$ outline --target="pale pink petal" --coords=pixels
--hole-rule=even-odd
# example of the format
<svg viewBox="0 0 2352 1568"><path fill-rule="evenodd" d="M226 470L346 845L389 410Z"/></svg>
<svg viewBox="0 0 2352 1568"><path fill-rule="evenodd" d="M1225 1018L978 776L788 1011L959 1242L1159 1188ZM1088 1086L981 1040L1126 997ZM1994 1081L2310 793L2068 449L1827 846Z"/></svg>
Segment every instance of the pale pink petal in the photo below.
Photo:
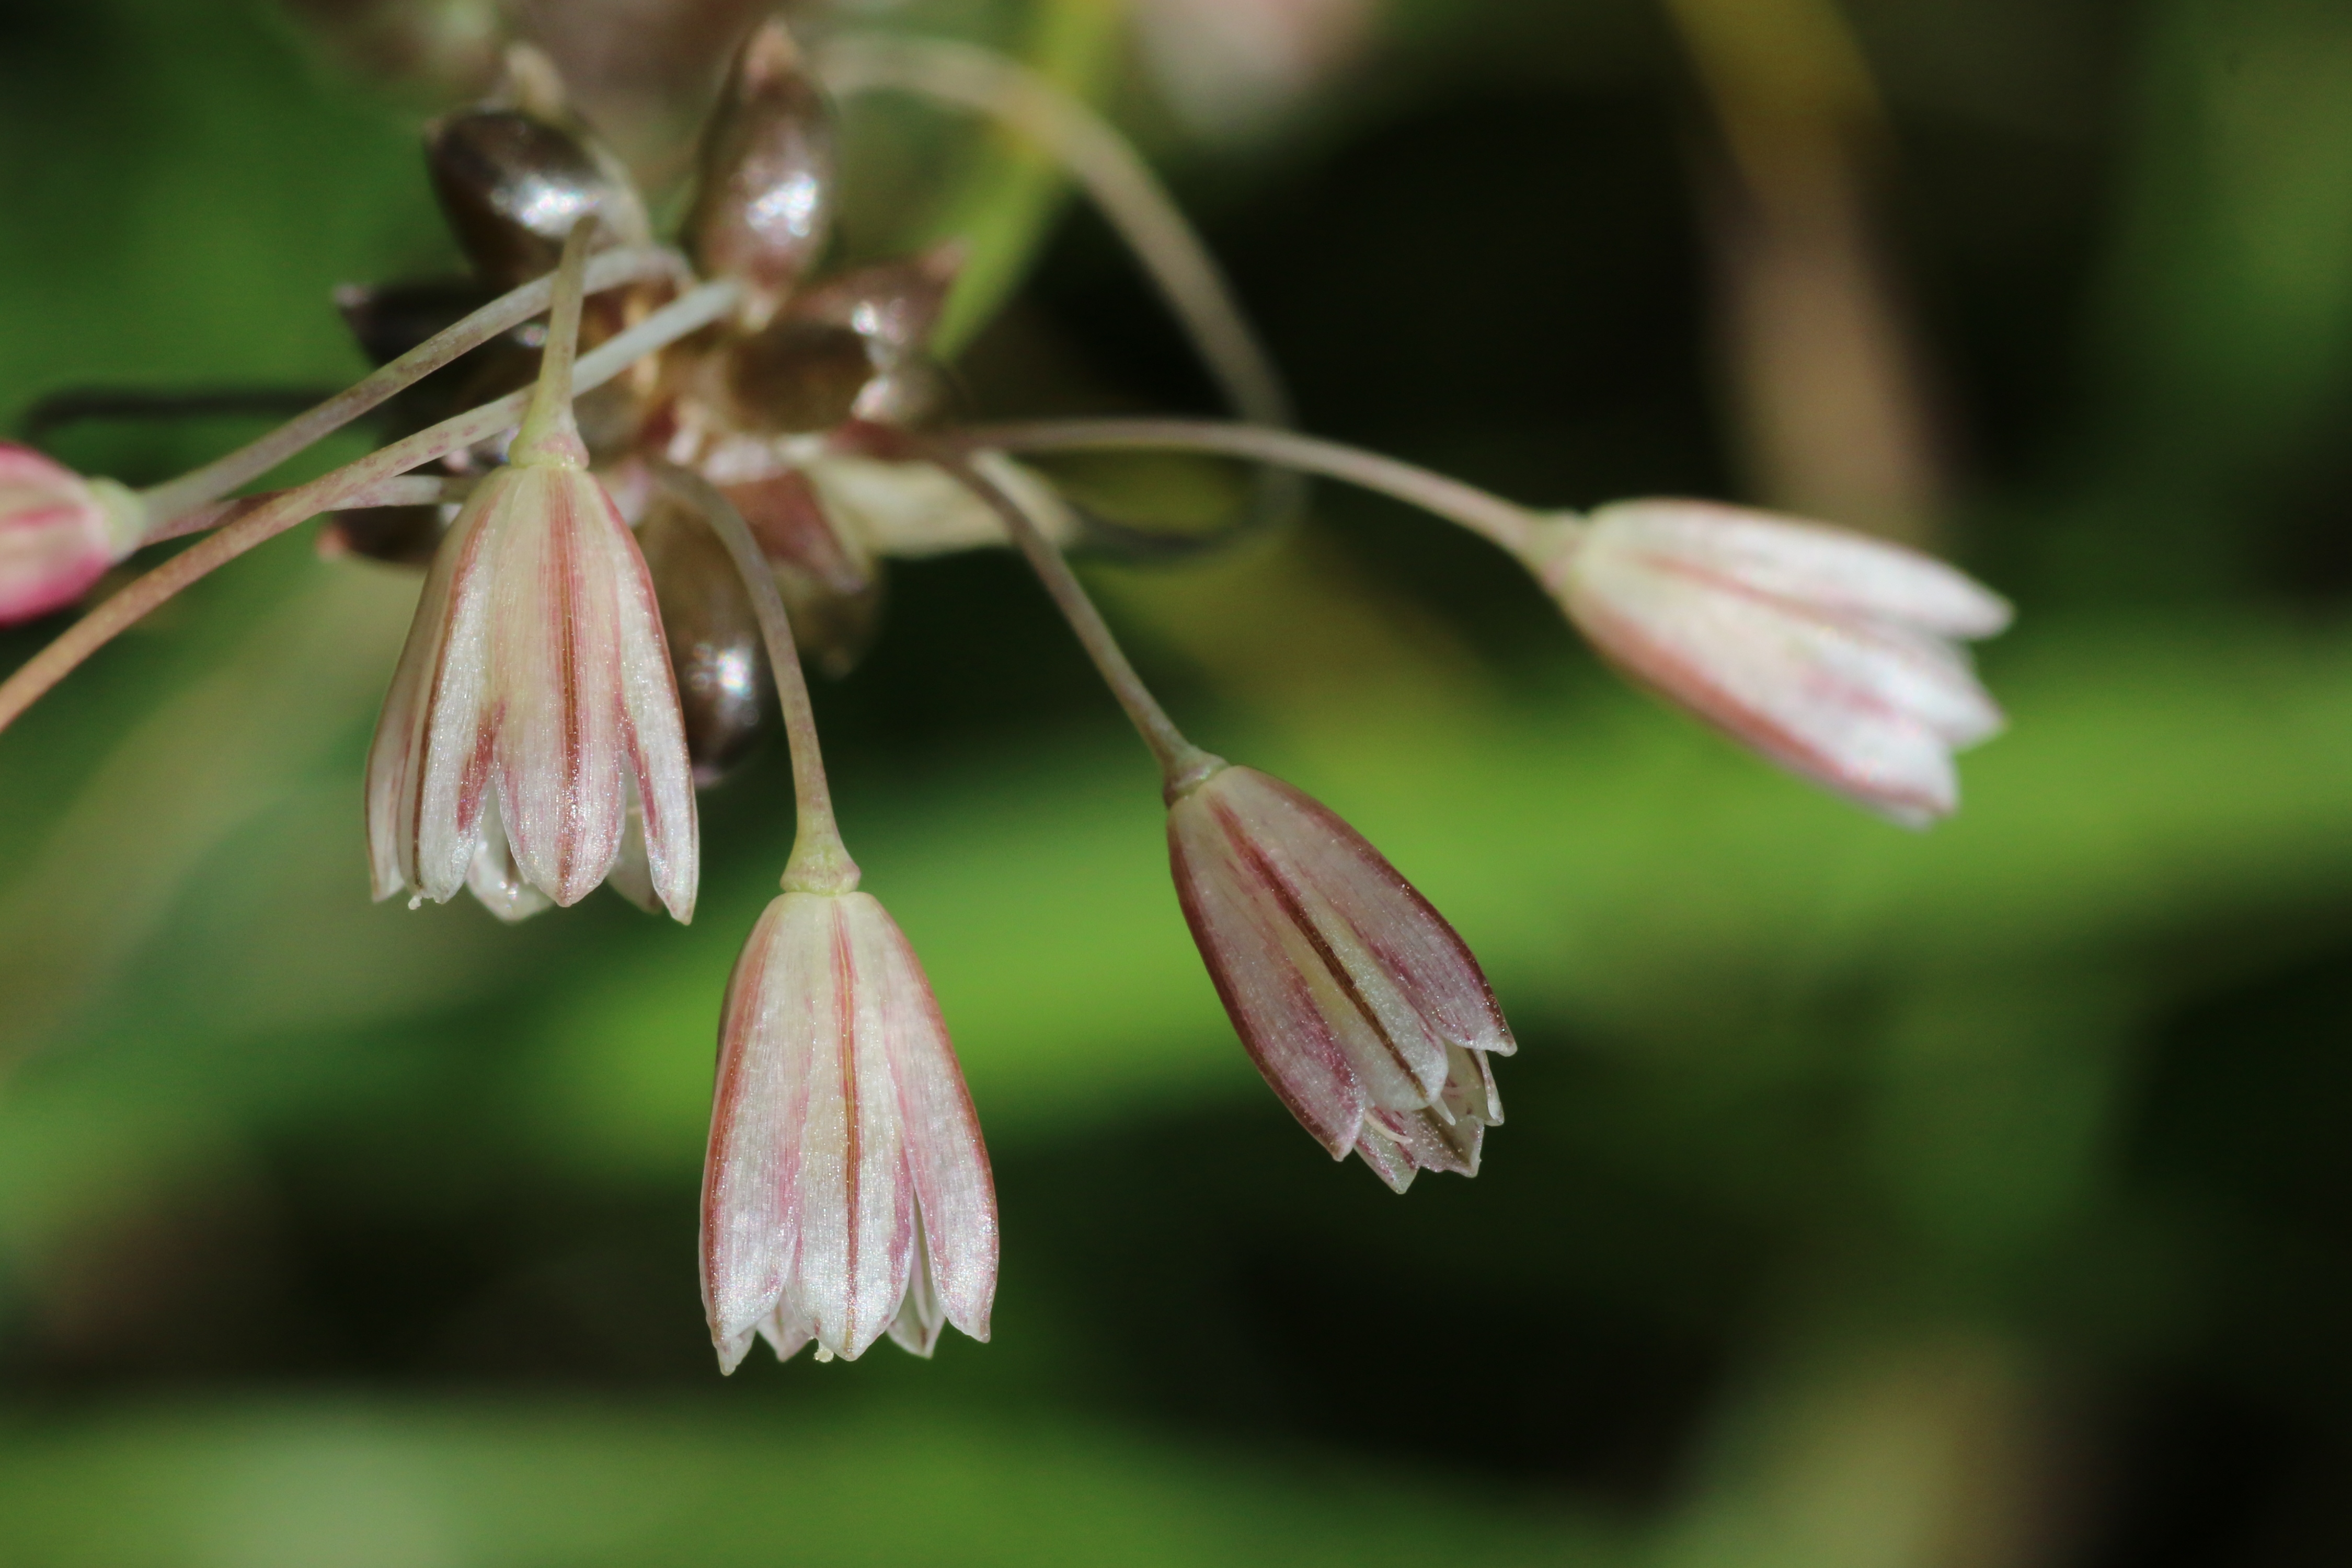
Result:
<svg viewBox="0 0 2352 1568"><path fill-rule="evenodd" d="M409 884L420 895L442 903L457 892L469 870L489 791L499 706L493 693L489 631L496 603L497 507L514 475L503 469L482 482L445 538L435 565L448 562L450 572L445 602L420 605L419 630L426 624L425 610L435 610L441 635L425 652L420 689L424 695L415 750L419 770L413 785L401 789L406 819L402 849L412 857Z"/></svg>
<svg viewBox="0 0 2352 1568"><path fill-rule="evenodd" d="M872 926L872 946L882 956L876 977L903 1124L908 1167L919 1211L919 1259L908 1287L910 1305L919 1291L937 1298L928 1333L934 1340L941 1314L972 1339L986 1341L999 1260L998 1220L991 1172L976 1114L935 998L912 947L878 902L860 894L850 896L851 918Z"/></svg>
<svg viewBox="0 0 2352 1568"><path fill-rule="evenodd" d="M660 914L663 907L654 888L634 779L625 780L629 801L620 850L607 878L607 886L646 914Z"/></svg>
<svg viewBox="0 0 2352 1568"><path fill-rule="evenodd" d="M1671 576L1597 554L1568 580L1568 611L1599 648L1626 671L1776 762L1906 823L1920 823L1953 810L1958 793L1947 738L1909 706L1906 696L1946 689L1950 676L1910 643L1758 600L1722 594L1694 596Z"/></svg>
<svg viewBox="0 0 2352 1568"><path fill-rule="evenodd" d="M551 908L548 897L528 883L516 863L498 809L496 791L491 792L486 803L483 824L467 877L467 891L496 917L511 925Z"/></svg>
<svg viewBox="0 0 2352 1568"><path fill-rule="evenodd" d="M918 1225L915 1234L915 1251L904 1302L887 1330L892 1340L911 1354L929 1359L948 1320L938 1292L922 1226ZM984 1333L972 1336L985 1341Z"/></svg>
<svg viewBox="0 0 2352 1568"><path fill-rule="evenodd" d="M702 1202L703 1296L715 1343L730 1371L756 1329L777 1310L790 1265L796 1206L793 1177L807 1113L812 1040L819 1026L812 987L830 983L831 911L820 901L778 897L764 911L730 977L722 1017Z"/></svg>
<svg viewBox="0 0 2352 1568"><path fill-rule="evenodd" d="M1591 538L1704 572L1738 590L1914 626L1945 637L1973 639L1995 635L2009 625L2014 613L2007 601L1941 560L1889 542L1754 510L1700 501L1647 500L1613 504L1591 515Z"/></svg>
<svg viewBox="0 0 2352 1568"><path fill-rule="evenodd" d="M615 561L604 530L612 506L593 479L581 470L551 465L513 469L513 492L494 530L496 602L489 623L490 657L499 708L496 731L496 782L515 856L529 880L562 905L571 906L602 882L618 852L624 813L620 635Z"/></svg>
<svg viewBox="0 0 2352 1568"><path fill-rule="evenodd" d="M1170 817L1171 867L1181 904L1222 1000L1253 1061L1283 1103L1335 1158L1343 1158L1356 1142L1364 1109L1364 1092L1292 950L1302 941L1281 912L1257 896L1264 881L1241 866L1224 828L1204 805L1196 806L1197 790L1172 807ZM1328 968L1310 955L1311 967L1320 975Z"/></svg>
<svg viewBox="0 0 2352 1568"><path fill-rule="evenodd" d="M79 600L112 563L135 547L145 521L142 509L119 485L90 481L27 447L0 442L0 624L10 624L46 614Z"/></svg>
<svg viewBox="0 0 2352 1568"><path fill-rule="evenodd" d="M607 501L602 526L615 582L623 741L629 803L635 810L629 825L640 837L648 883L677 920L690 922L696 902L698 876L697 803L675 677L650 577L635 538Z"/></svg>
<svg viewBox="0 0 2352 1568"><path fill-rule="evenodd" d="M888 956L876 924L851 906L873 903L866 895L787 894L783 901L813 900L823 908L826 951L809 957L806 990L795 999L778 998L778 1009L804 1008L809 1028L807 1113L785 1177L794 1194L794 1255L784 1298L797 1313L814 1321L820 1345L845 1359L855 1359L884 1331L901 1307L911 1261L914 1212L879 981Z"/></svg>
<svg viewBox="0 0 2352 1568"><path fill-rule="evenodd" d="M766 1339L778 1361L789 1361L815 1337L815 1325L811 1322L790 1314L781 1304L777 1311L761 1322L757 1330L758 1336ZM731 1373L749 1347L751 1336L748 1333L742 1337L742 1349L736 1352L733 1362L726 1360L722 1350L722 1373Z"/></svg>
<svg viewBox="0 0 2352 1568"><path fill-rule="evenodd" d="M1367 1120L1354 1148L1360 1160L1394 1191L1402 1195L1408 1190L1419 1169L1401 1145Z"/></svg>
<svg viewBox="0 0 2352 1568"><path fill-rule="evenodd" d="M415 882L416 822L426 696L446 629L446 612L457 555L446 549L436 553L376 726L366 767L366 810L373 896L380 901L409 889Z"/></svg>

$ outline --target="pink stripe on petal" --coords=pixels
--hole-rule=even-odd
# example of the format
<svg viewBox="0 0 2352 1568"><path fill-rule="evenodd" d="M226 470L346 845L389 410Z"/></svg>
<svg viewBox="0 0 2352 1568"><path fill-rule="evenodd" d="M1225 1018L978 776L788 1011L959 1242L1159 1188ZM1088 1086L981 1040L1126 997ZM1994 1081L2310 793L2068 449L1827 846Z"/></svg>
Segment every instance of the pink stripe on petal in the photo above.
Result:
<svg viewBox="0 0 2352 1568"><path fill-rule="evenodd" d="M1337 816L1293 787L1246 768L1223 768L1171 808L1171 858L1185 914L1239 1034L1279 1097L1337 1158L1354 1149L1399 1191L1409 1180L1423 1121L1475 1120L1454 1083L1464 1061L1489 1050L1508 1053L1515 1046L1483 974L1461 939L1378 852ZM1464 1130L1467 1156L1439 1148L1428 1157L1444 1169L1475 1169L1475 1130Z"/></svg>
<svg viewBox="0 0 2352 1568"><path fill-rule="evenodd" d="M1725 608L1735 601L1709 601L1701 611L1687 611L1671 600L1628 591L1627 580L1612 580L1606 590L1570 589L1568 609L1598 648L1626 672L1780 765L1908 825L1920 825L1957 807L1957 784L1945 744L1928 728L1864 688L1824 684L1822 670L1791 654L1789 618L1760 607Z"/></svg>
<svg viewBox="0 0 2352 1568"><path fill-rule="evenodd" d="M649 879L667 908L681 922L690 921L696 902L698 871L697 806L677 692L650 575L633 536L607 498L603 520L604 543L614 561L624 748L640 806Z"/></svg>
<svg viewBox="0 0 2352 1568"><path fill-rule="evenodd" d="M478 816L462 804L470 786L479 789L478 760L487 737L494 737L499 717L495 695L490 690L491 664L488 640L493 608L497 549L495 510L509 487L503 470L484 481L454 524L436 559L451 563L446 601L436 607L440 634L427 654L414 753L416 768L408 808L414 888L426 897L444 902L461 886L474 853Z"/></svg>
<svg viewBox="0 0 2352 1568"><path fill-rule="evenodd" d="M1349 1063L1303 987L1274 921L1255 907L1224 835L1196 790L1171 808L1170 821L1171 866L1181 905L1221 999L1252 1060L1283 1103L1335 1159L1344 1157L1356 1140L1364 1108L1362 1090Z"/></svg>
<svg viewBox="0 0 2352 1568"><path fill-rule="evenodd" d="M557 466L518 470L515 497L499 521L500 601L491 637L494 681L503 706L499 738L498 788L516 857L530 880L562 905L573 904L603 881L618 852L625 804L621 786L619 642L615 583L609 553L591 533L609 504L596 482L583 472Z"/></svg>
<svg viewBox="0 0 2352 1568"><path fill-rule="evenodd" d="M722 1018L702 1200L702 1293L715 1343L730 1371L759 1323L773 1311L783 1286L787 1177L793 1081L791 1054L774 1017L780 981L788 988L793 977L775 972L789 962L793 910L780 897L765 909L730 977Z"/></svg>
<svg viewBox="0 0 2352 1568"><path fill-rule="evenodd" d="M1993 636L2008 627L2014 614L2007 602L1947 563L1902 546L1844 530L1750 509L1699 501L1645 500L1613 504L1591 514L1590 542L1606 548L1634 549L1685 559L1773 596L1908 624L1948 637L1973 639Z"/></svg>

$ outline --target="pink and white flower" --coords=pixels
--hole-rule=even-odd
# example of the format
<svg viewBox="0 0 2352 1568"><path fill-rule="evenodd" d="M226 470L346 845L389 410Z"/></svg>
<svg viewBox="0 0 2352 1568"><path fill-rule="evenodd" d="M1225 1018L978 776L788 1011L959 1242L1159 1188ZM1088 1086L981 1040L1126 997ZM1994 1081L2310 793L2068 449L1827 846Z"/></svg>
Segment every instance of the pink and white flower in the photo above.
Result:
<svg viewBox="0 0 2352 1568"><path fill-rule="evenodd" d="M758 1333L784 1359L814 1340L821 1359L857 1357L884 1332L913 1354L929 1356L945 1322L985 1342L999 1258L993 1187L976 1116L930 987L908 941L879 903L868 894L790 891L772 901L730 977L721 1026L715 1099L703 1194L703 1298L723 1372L735 1370Z"/></svg>
<svg viewBox="0 0 2352 1568"><path fill-rule="evenodd" d="M504 919L576 903L606 878L639 819L651 889L677 920L691 919L698 880L696 807L677 695L650 580L635 542L608 495L574 455L528 459L493 472L474 492L441 542L382 714L368 767L368 814L375 895L446 901L463 884Z"/></svg>
<svg viewBox="0 0 2352 1568"><path fill-rule="evenodd" d="M144 513L134 495L111 481L86 479L27 447L0 442L0 626L27 621L68 606L83 596L108 568L137 548L143 531Z"/></svg>
<svg viewBox="0 0 2352 1568"><path fill-rule="evenodd" d="M1643 500L1604 507L1586 519L1559 518L1529 557L1544 582L1591 641L1622 670L1776 763L1907 826L1922 826L1956 810L1958 790L1951 754L1998 734L2004 717L1977 680L1960 642L1998 634L2012 619L2008 602L1948 565L1895 544L1742 508L1694 501Z"/></svg>
<svg viewBox="0 0 2352 1568"><path fill-rule="evenodd" d="M1294 1115L1339 1160L1351 1150L1400 1193L1422 1168L1476 1175L1484 1130L1504 1119L1486 1056L1513 1054L1516 1045L1479 965L1457 934L1369 842L1326 808L1293 787L1248 768L1223 766L1171 802L1169 827L1172 869L1181 906L1226 1009L1255 1064Z"/></svg>

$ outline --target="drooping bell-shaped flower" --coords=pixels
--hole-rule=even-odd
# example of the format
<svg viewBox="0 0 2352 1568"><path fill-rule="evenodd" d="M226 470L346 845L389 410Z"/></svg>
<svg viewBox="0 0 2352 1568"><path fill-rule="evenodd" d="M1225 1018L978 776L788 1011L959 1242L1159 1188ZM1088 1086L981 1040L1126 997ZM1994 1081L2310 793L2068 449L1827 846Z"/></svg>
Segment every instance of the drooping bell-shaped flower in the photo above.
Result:
<svg viewBox="0 0 2352 1568"><path fill-rule="evenodd" d="M507 465L481 481L441 541L383 712L369 761L368 812L375 894L446 901L462 884L507 919L579 901L607 877L633 816L641 822L647 876L654 893L679 921L691 918L698 880L696 810L679 704L652 583L637 546L609 495L592 475L570 412L570 350L577 320L577 264L587 236L584 224L566 255L572 294L560 297L538 394Z"/></svg>
<svg viewBox="0 0 2352 1568"><path fill-rule="evenodd" d="M885 1331L908 1351L929 1356L945 1322L986 1341L997 1267L998 1232L992 1183L975 1113L932 992L910 946L877 900L862 893L788 891L769 904L739 960L726 993L703 1200L702 1248L704 1301L723 1371L732 1372L759 1333L785 1359L814 1339L821 1359L857 1357Z"/></svg>
<svg viewBox="0 0 2352 1568"><path fill-rule="evenodd" d="M0 442L0 625L17 623L56 611L79 599L109 567L138 547L146 517L135 496L113 481L86 479L27 447Z"/></svg>
<svg viewBox="0 0 2352 1568"><path fill-rule="evenodd" d="M1259 1071L1304 1126L1338 1159L1352 1151L1400 1193L1422 1168L1476 1175L1484 1129L1503 1120L1487 1054L1512 1054L1516 1045L1478 964L1456 933L1369 842L1327 809L1290 785L1247 768L1222 765L1173 799L1169 825L1172 869L1182 909L1228 1013Z"/></svg>
<svg viewBox="0 0 2352 1568"><path fill-rule="evenodd" d="M1905 548L1832 528L1707 502L1653 500L1610 505L1583 520L1560 518L1530 553L1530 561L1580 629L1620 668L1780 765L1906 825L1922 826L1954 810L1958 794L1952 753L1994 736L2004 723L1958 643L2000 632L2012 618L2007 602L1952 567Z"/></svg>

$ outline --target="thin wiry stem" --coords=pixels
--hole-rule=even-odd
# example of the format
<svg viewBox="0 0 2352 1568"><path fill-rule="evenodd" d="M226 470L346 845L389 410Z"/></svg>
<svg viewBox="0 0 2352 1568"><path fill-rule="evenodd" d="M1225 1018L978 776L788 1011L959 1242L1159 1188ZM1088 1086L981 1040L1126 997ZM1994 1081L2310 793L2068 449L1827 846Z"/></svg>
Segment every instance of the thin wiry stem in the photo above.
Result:
<svg viewBox="0 0 2352 1568"><path fill-rule="evenodd" d="M1245 419L1279 425L1292 418L1289 397L1273 363L1238 306L1219 267L1169 193L1123 136L1090 109L1030 68L986 48L948 41L859 35L830 40L816 57L826 89L842 98L881 89L908 92L992 116L1043 145L1076 178L1133 252L1192 336L1228 399Z"/></svg>
<svg viewBox="0 0 2352 1568"><path fill-rule="evenodd" d="M332 509L384 480L499 434L520 422L531 393L528 388L444 422L302 486L234 520L105 600L0 685L0 729L4 729L83 660L172 596L236 557L315 515ZM610 381L635 361L704 327L734 308L740 286L723 279L700 287L580 359L572 380L575 396Z"/></svg>
<svg viewBox="0 0 2352 1568"><path fill-rule="evenodd" d="M184 513L230 494L464 354L548 309L553 284L552 273L507 293L278 429L206 465L142 494L151 520L150 541L193 530L175 525ZM679 258L666 250L635 249L600 255L589 264L585 288L592 292L682 273Z"/></svg>
<svg viewBox="0 0 2352 1568"><path fill-rule="evenodd" d="M475 480L419 476L387 479L339 501L336 510L347 511L374 507L394 507L462 502L474 487ZM212 503L179 516L163 532L149 537L152 543L209 530L235 521L288 496L286 489Z"/></svg>
<svg viewBox="0 0 2352 1568"><path fill-rule="evenodd" d="M522 465L552 460L574 465L584 464L585 455L573 413L572 383L583 303L583 277L588 246L596 230L597 220L593 214L578 220L567 236L554 280L546 343L530 403L509 450L509 461Z"/></svg>
<svg viewBox="0 0 2352 1568"><path fill-rule="evenodd" d="M897 90L991 116L1038 143L1077 181L1142 267L1189 337L1234 412L1254 424L1286 427L1295 418L1288 391L1212 254L1166 188L1128 140L1104 118L1045 76L999 53L976 46L942 40L859 35L832 39L816 57L827 89L843 98L872 90ZM1304 488L1295 475L1270 468L1260 476L1240 529L1277 525L1297 513Z"/></svg>
<svg viewBox="0 0 2352 1568"><path fill-rule="evenodd" d="M968 450L1043 453L1125 449L1170 451L1222 455L1268 462L1350 483L1402 500L1466 528L1514 554L1524 558L1541 534L1543 519L1530 510L1486 491L1421 467L1356 448L1283 430L1223 422L1178 419L1084 419L1010 423L970 427L956 435Z"/></svg>
<svg viewBox="0 0 2352 1568"><path fill-rule="evenodd" d="M1061 554L1014 493L991 477L982 465L986 458L942 447L933 455L937 461L995 510L1160 766L1166 797L1171 802L1224 765L1223 759L1202 750L1182 735L1141 680L1091 599Z"/></svg>
<svg viewBox="0 0 2352 1568"><path fill-rule="evenodd" d="M786 731L794 785L797 825L794 845L782 882L785 891L844 894L856 890L861 873L841 838L824 764L810 693L789 619L770 565L741 513L719 488L693 470L664 463L654 471L700 507L729 553L750 594L773 674Z"/></svg>

